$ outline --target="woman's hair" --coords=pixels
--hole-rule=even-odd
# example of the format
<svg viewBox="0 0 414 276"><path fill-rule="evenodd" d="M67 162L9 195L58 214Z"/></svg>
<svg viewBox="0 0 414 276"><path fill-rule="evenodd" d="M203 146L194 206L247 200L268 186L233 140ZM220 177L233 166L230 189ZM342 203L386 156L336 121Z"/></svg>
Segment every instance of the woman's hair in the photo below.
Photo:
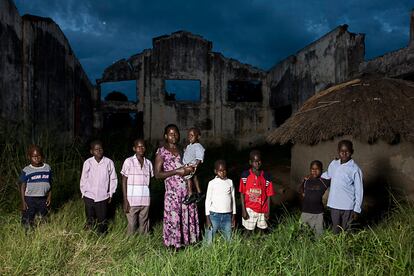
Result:
<svg viewBox="0 0 414 276"><path fill-rule="evenodd" d="M338 152L342 146L346 146L352 155L354 151L353 148L353 143L349 140L341 140L338 144Z"/></svg>
<svg viewBox="0 0 414 276"><path fill-rule="evenodd" d="M41 148L39 148L41 147L35 144L31 144L31 146L30 144L27 150L27 156L29 156L30 157L32 153L32 152L36 150L40 155L41 156L43 157L43 152Z"/></svg>
<svg viewBox="0 0 414 276"><path fill-rule="evenodd" d="M164 129L164 135L166 135L169 129L174 128L175 128L175 129L179 135L179 130L177 126L178 125L172 124L168 124Z"/></svg>
<svg viewBox="0 0 414 276"><path fill-rule="evenodd" d="M321 161L317 160L313 160L310 164L310 168L312 168L313 165L317 165L320 169L322 172L323 166L323 165Z"/></svg>

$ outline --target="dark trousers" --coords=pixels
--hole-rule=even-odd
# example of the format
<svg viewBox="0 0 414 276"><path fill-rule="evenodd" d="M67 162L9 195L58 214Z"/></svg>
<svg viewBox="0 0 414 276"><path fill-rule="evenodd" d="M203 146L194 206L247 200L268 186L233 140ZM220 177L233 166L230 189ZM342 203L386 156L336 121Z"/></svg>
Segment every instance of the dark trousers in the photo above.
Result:
<svg viewBox="0 0 414 276"><path fill-rule="evenodd" d="M107 231L107 223L108 203L108 199L102 201L96 202L92 199L85 197L84 196L85 210L86 218L87 220L86 225L88 228L95 229L95 227L99 234L100 233L106 233Z"/></svg>
<svg viewBox="0 0 414 276"><path fill-rule="evenodd" d="M22 224L26 227L33 226L36 214L40 214L42 218L46 217L48 213L48 209L46 203L47 197L35 197L25 196L25 201L27 205L28 209L22 212Z"/></svg>
<svg viewBox="0 0 414 276"><path fill-rule="evenodd" d="M342 231L346 231L351 229L352 219L353 210L342 210L330 208L331 215L333 231L336 235Z"/></svg>

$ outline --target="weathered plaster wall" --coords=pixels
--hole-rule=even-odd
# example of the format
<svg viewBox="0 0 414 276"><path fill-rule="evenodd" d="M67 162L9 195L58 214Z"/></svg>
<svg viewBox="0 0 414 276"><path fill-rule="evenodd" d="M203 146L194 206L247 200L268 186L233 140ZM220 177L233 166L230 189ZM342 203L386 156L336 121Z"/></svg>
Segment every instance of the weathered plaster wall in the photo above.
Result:
<svg viewBox="0 0 414 276"><path fill-rule="evenodd" d="M346 80L357 74L359 65L364 59L364 53L365 49L364 40L364 35L351 33L347 31L347 25L343 25L338 27L303 49L274 66L269 72L267 77L270 88L271 95L270 100L272 107L276 108L291 104L293 111L297 110L303 103L307 99L315 93L332 85Z"/></svg>
<svg viewBox="0 0 414 276"><path fill-rule="evenodd" d="M32 130L35 136L46 130L50 131L57 130L61 136L70 139L76 134L89 135L92 127L91 93L92 87L78 60L75 56L65 36L56 23L47 18L25 15L23 19L23 36L24 74L25 78L24 93L29 99L29 104L25 106L25 113L30 115L29 121L32 122Z"/></svg>
<svg viewBox="0 0 414 276"><path fill-rule="evenodd" d="M22 102L21 94L22 86L22 68L23 64L21 55L22 51L22 35L21 31L22 25L22 20L15 6L12 1L1 0L0 3L0 118L6 119L8 121L17 122L22 119L20 110Z"/></svg>
<svg viewBox="0 0 414 276"><path fill-rule="evenodd" d="M410 23L410 30L408 46L404 48L388 53L368 61L361 63L359 69L361 73L380 75L384 76L389 77L401 78L409 80L414 81L414 8L411 12Z"/></svg>
<svg viewBox="0 0 414 276"><path fill-rule="evenodd" d="M387 189L390 188L395 192L414 201L414 144L409 142L403 142L395 145L391 145L381 141L371 145L366 143L353 140L354 148L354 153L353 158L360 167L363 173L364 185L364 205L366 210L372 210L372 207L383 206L388 199L388 193ZM304 176L308 174L310 162L317 159L323 162L325 171L329 164L337 155L337 143L344 138L352 140L352 137L341 137L331 141L326 141L314 146L295 144L292 148L291 171L291 187L296 188L301 182Z"/></svg>
<svg viewBox="0 0 414 276"><path fill-rule="evenodd" d="M86 137L90 136L92 131L92 102L91 98L93 87L88 79L62 31L50 18L44 18L30 15L20 16L12 0L0 0L0 117L9 122L21 123L30 136L34 138L44 132L53 133L60 140L70 140L75 136Z"/></svg>
<svg viewBox="0 0 414 276"><path fill-rule="evenodd" d="M360 72L363 73L381 75L389 77L403 78L409 80L414 81L414 46L412 43L411 46L406 48L401 49L385 54L384 55L365 62L361 63L360 68Z"/></svg>
<svg viewBox="0 0 414 276"><path fill-rule="evenodd" d="M147 50L126 60L122 60L107 68L98 83L133 79L137 79L138 112L143 112L145 138L152 140L162 140L163 127L170 123L176 123L183 132L194 125L202 129L203 143L221 143L228 140L234 143L237 136L237 146L244 146L264 141L265 133L272 127L272 115L269 105L269 94L265 72L253 67L225 57L218 53L211 52L212 43L199 36L186 32L177 32L168 36L164 36L153 39L153 49ZM258 80L262 82L263 102L229 102L226 98L229 80ZM186 80L191 79L200 81L200 102L168 101L165 96L165 81L171 79Z"/></svg>

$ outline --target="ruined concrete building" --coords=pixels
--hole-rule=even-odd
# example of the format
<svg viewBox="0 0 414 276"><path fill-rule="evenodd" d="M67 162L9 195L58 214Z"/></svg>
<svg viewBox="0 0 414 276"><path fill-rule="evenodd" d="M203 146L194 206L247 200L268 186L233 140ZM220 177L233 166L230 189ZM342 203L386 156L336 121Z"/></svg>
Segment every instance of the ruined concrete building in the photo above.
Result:
<svg viewBox="0 0 414 276"><path fill-rule="evenodd" d="M119 60L104 70L102 77L98 79L95 86L91 85L62 31L51 19L28 15L20 17L12 0L0 0L0 118L10 122L22 123L34 137L44 129L58 128L63 137L71 138L79 136L89 137L94 129L102 129L104 113L135 112L145 138L153 141L162 139L162 128L169 123L176 123L182 131L196 125L202 130L204 143L219 144L228 141L239 146L247 146L262 142L270 131L280 125L310 97L323 89L365 73L414 80L414 12L411 18L410 41L408 47L368 61L364 60L365 47L363 34L350 33L345 25L338 27L296 53L281 61L267 72L212 51L212 43L201 36L182 31L153 39L153 47L131 57ZM138 102L113 102L101 101L101 84L118 81L135 80ZM171 80L191 80L198 83L199 91L195 101L182 101L167 93L166 82Z"/></svg>
<svg viewBox="0 0 414 276"><path fill-rule="evenodd" d="M125 60L120 60L105 70L103 76L97 83L131 80L137 80L137 86L138 102L136 110L142 114L145 137L152 140L161 139L164 126L170 123L175 123L183 130L197 125L203 132L203 141L210 143L221 143L227 140L237 139L241 144L246 145L257 142L272 128L272 113L269 103L269 91L265 72L253 67L225 57L218 53L212 52L212 43L199 36L186 32L176 32L169 36L162 36L153 39L153 49L146 50ZM169 99L165 91L165 80L198 80L200 84L200 98L198 102L191 101L183 102ZM256 83L256 89L245 95L229 93L229 85L242 87L250 85Z"/></svg>
<svg viewBox="0 0 414 276"><path fill-rule="evenodd" d="M126 59L122 59L105 69L103 76L97 82L98 86L96 99L99 99L99 86L103 83L130 80L137 80L137 89L138 103L127 106L125 103L105 103L103 112L131 111L135 110L139 112L143 121L145 137L151 140L162 140L162 127L170 123L175 123L184 130L196 125L202 130L204 143L222 143L228 140L242 147L263 142L266 135L271 129L278 126L298 108L302 102L319 90L349 78L355 74L364 56L364 36L349 33L346 26L340 26L320 39L276 66L267 72L225 57L218 53L211 51L212 43L197 35L182 31L153 39L153 48ZM165 88L165 80L198 80L200 84L200 102L182 102L170 99ZM96 126L100 128L102 116L97 116Z"/></svg>
<svg viewBox="0 0 414 276"><path fill-rule="evenodd" d="M45 18L29 15L20 16L12 0L0 0L0 118L8 124L23 125L27 136L34 138L47 133L53 134L55 138L68 141L77 136L90 136L92 129L92 102L91 98L93 87L74 54L65 36L58 26L49 18Z"/></svg>

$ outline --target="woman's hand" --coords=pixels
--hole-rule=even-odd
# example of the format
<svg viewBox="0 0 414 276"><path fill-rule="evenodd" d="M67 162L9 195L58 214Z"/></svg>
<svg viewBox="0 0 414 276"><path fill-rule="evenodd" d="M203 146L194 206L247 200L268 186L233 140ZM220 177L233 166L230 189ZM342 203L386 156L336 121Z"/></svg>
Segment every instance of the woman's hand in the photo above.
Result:
<svg viewBox="0 0 414 276"><path fill-rule="evenodd" d="M175 174L181 176L185 176L190 174L194 171L194 167L190 166L185 166L181 167L175 170Z"/></svg>

